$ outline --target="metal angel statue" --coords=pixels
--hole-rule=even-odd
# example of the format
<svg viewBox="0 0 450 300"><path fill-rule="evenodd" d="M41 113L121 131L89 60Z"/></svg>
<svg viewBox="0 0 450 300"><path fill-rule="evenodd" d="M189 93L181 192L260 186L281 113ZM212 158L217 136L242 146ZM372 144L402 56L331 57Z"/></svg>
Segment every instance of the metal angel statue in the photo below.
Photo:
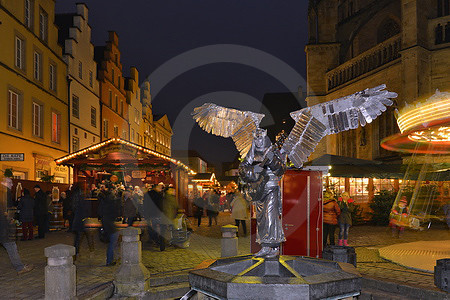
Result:
<svg viewBox="0 0 450 300"><path fill-rule="evenodd" d="M397 98L396 93L385 90L385 84L374 88L361 91L349 96L322 103L289 113L296 123L280 148L272 144L265 130L258 127L264 115L252 112L222 107L211 103L207 103L194 109L193 116L201 128L208 132L219 136L232 138L243 160L239 168L240 176L243 181L253 185L252 194L252 200L256 205L257 225L257 236L256 241L263 247L255 256L268 258L279 256L279 245L285 240L281 222L282 203L279 182L286 169L286 155L296 167L301 168L322 138L327 135L357 128L360 123L363 127L379 116L394 102L388 98Z"/></svg>

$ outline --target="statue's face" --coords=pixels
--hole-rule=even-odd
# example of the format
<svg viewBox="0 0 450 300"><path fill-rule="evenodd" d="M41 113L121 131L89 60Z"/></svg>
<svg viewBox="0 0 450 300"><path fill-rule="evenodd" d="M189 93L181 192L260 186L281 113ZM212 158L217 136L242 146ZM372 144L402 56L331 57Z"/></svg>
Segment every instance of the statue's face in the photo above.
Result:
<svg viewBox="0 0 450 300"><path fill-rule="evenodd" d="M264 130L259 129L254 135L254 140L255 146L257 151L263 151L265 146L266 131Z"/></svg>

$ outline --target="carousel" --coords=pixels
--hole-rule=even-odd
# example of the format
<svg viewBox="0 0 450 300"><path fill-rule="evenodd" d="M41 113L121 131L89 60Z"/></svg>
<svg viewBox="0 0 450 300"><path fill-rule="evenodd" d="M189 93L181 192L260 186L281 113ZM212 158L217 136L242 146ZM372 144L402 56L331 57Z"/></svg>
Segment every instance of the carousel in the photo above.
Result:
<svg viewBox="0 0 450 300"><path fill-rule="evenodd" d="M398 111L397 122L401 133L385 138L380 145L385 149L405 153L404 162L407 166L402 185L394 203L395 208L402 199L407 202L408 214L398 220L402 226L420 229L424 229L431 226L432 222L441 221L445 222L448 217L445 215L446 209L450 202L450 93L437 91L434 95L424 101L419 101L413 105L409 105Z"/></svg>
<svg viewBox="0 0 450 300"><path fill-rule="evenodd" d="M185 207L187 203L186 199L189 179L189 177L195 175L195 172L181 162L177 160L152 150L119 138L112 138L55 160L57 165L64 165L72 168L73 172L73 182L81 183L86 194L89 195L90 190L93 185L97 185L103 181L109 181L119 183L126 185L138 186L144 189L153 184L163 183L167 185L173 185L176 190L176 196L180 207ZM95 199L92 198L92 211L95 217L96 208Z"/></svg>

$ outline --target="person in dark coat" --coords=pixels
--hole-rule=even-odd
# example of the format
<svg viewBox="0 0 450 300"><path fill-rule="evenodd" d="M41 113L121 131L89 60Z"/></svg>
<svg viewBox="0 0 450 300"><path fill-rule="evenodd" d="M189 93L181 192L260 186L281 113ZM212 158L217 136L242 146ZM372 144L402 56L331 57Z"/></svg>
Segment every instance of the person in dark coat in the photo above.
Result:
<svg viewBox="0 0 450 300"><path fill-rule="evenodd" d="M352 224L352 213L354 212L355 208L353 199L351 199L348 192L343 192L341 197L339 199L338 204L340 208L341 212L338 219L339 227L339 246L348 246L348 237L349 229Z"/></svg>
<svg viewBox="0 0 450 300"><path fill-rule="evenodd" d="M124 209L123 216L124 218L123 223L129 224L128 225L128 226L132 226L137 214L137 205L136 207L133 197L132 199L132 194L130 190L128 189L123 193L124 201Z"/></svg>
<svg viewBox="0 0 450 300"><path fill-rule="evenodd" d="M198 192L196 192L194 196L194 206L195 210L194 213L194 217L198 219L197 220L198 228L201 224L201 219L204 213L204 209L205 203L204 199L200 196Z"/></svg>
<svg viewBox="0 0 450 300"><path fill-rule="evenodd" d="M3 198L6 196L6 185L5 178L1 178L0 191L0 243L6 250L10 259L11 263L19 275L33 270L33 265L24 265L21 260L20 256L18 252L16 243L11 238L10 232L14 228L14 224L8 219L5 205L7 201Z"/></svg>
<svg viewBox="0 0 450 300"><path fill-rule="evenodd" d="M73 214L72 232L74 233L74 246L76 250L76 258L79 254L79 250L81 241L83 236L85 235L87 239L89 247L90 252L94 251L93 239L92 241L86 233L84 223L85 218L87 218L89 214L88 211L88 207L86 203L84 195L82 193L80 185L77 183L73 186L71 195L72 201L72 206L71 210Z"/></svg>
<svg viewBox="0 0 450 300"><path fill-rule="evenodd" d="M73 213L72 194L70 190L65 191L67 192L62 192L61 195L61 199L63 206L63 212L64 224L65 224L67 220L69 222L69 226L68 231L70 232L72 231L72 227L73 219L74 218Z"/></svg>
<svg viewBox="0 0 450 300"><path fill-rule="evenodd" d="M44 238L47 229L48 207L47 200L47 196L42 190L39 185L35 185L34 187L35 193L34 197L35 211L35 216L38 227L38 238Z"/></svg>
<svg viewBox="0 0 450 300"><path fill-rule="evenodd" d="M220 206L219 201L220 195L219 197L219 192L215 190L211 190L207 198L207 215L209 219L209 226L212 226L212 221L214 218L215 224L216 226L217 224L217 218L219 211Z"/></svg>
<svg viewBox="0 0 450 300"><path fill-rule="evenodd" d="M110 184L106 184L105 189L99 196L100 203L98 208L99 214L101 218L103 228L105 231L109 239L109 242L107 250L106 265L111 266L117 264L114 260L114 250L116 246L118 238L118 234L114 221L119 217L120 213L120 199L117 197L112 185Z"/></svg>
<svg viewBox="0 0 450 300"><path fill-rule="evenodd" d="M22 228L23 236L22 240L33 240L33 220L34 204L34 200L31 196L29 190L25 188L23 191L24 196L20 198L18 206L18 210L20 210L20 220L22 223Z"/></svg>
<svg viewBox="0 0 450 300"><path fill-rule="evenodd" d="M144 217L146 220L148 228L149 242L154 242L164 249L163 243L163 239L161 236L161 230L158 234L158 228L162 229L161 228L161 219L163 211L163 193L162 195L163 185L161 184L157 184L150 190L144 195L144 201L143 205Z"/></svg>
<svg viewBox="0 0 450 300"><path fill-rule="evenodd" d="M338 217L341 211L339 206L335 200L333 193L331 191L327 191L324 193L323 208L323 246L326 247L328 240L329 236L329 245L335 245L335 233L338 222Z"/></svg>

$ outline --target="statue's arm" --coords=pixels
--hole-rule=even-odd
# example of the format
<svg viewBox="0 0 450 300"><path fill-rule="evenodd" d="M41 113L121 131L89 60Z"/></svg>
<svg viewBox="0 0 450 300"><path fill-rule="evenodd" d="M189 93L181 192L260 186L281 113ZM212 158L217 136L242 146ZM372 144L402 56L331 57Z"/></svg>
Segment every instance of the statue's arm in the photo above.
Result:
<svg viewBox="0 0 450 300"><path fill-rule="evenodd" d="M245 161L240 164L239 169L239 174L242 180L246 182L253 182L257 181L259 177L259 173L261 172L262 168L258 165L254 166Z"/></svg>

